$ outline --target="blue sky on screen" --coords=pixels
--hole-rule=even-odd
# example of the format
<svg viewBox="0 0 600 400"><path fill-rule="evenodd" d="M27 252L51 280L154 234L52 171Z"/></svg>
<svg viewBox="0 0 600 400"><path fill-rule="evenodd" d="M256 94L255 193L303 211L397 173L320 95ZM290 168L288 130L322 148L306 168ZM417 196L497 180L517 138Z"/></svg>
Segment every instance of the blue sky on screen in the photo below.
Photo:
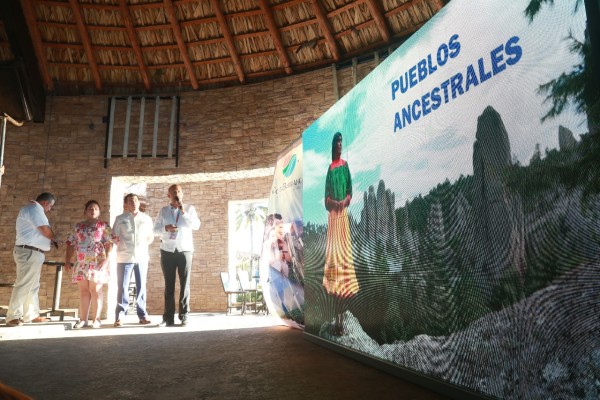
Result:
<svg viewBox="0 0 600 400"><path fill-rule="evenodd" d="M562 125L574 132L576 138L587 130L584 117L570 110L557 118L541 123L540 119L551 107L537 91L538 86L570 70L579 62L579 57L569 52L566 38L570 32L583 42L585 19L584 7L574 10L574 2L555 2L552 7L545 6L532 23L523 14L529 0L505 2L455 1L448 5L303 133L304 158L303 197L304 222L325 224L327 220L323 199L325 174L331 159L331 138L336 131L342 132L344 139L343 158L348 161L352 173L354 197L350 210L358 220L364 192L371 184L376 188L381 178L396 197L396 208L418 195L426 195L433 187L447 179L453 182L462 175L472 175L472 155L478 117L488 105L500 113L508 133L513 157L523 165L527 165L538 143L542 150L558 147L558 126ZM480 58L489 64L490 51L517 35L523 55L517 63L447 103L443 103L438 109L394 132L394 114L460 71L463 75L470 64L477 66ZM392 100L392 82L429 54L435 55L440 45L447 43L453 34L457 34L461 52L414 87Z"/></svg>

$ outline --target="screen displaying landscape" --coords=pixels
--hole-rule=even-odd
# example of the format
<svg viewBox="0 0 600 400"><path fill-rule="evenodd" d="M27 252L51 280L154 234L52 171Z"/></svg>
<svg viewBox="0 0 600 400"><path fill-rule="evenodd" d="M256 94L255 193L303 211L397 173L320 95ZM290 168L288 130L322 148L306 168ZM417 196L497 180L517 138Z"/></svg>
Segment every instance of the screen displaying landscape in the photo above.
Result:
<svg viewBox="0 0 600 400"><path fill-rule="evenodd" d="M585 33L586 16L583 1L539 2L524 0L505 2L479 2L453 0L302 134L303 168L304 321L306 333L479 395L510 399L537 398L583 399L600 397L600 317L600 141L597 94L588 92L590 46Z"/></svg>

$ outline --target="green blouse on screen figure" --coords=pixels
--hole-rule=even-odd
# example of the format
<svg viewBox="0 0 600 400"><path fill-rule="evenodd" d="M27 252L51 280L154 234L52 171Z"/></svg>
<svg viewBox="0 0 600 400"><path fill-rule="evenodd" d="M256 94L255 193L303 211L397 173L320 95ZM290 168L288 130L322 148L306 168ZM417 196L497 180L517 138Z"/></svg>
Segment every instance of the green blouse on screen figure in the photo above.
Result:
<svg viewBox="0 0 600 400"><path fill-rule="evenodd" d="M325 187L325 208L329 211L335 207L331 200L338 202L348 199L348 203L352 196L352 183L350 171L347 162L341 159L332 162L327 172Z"/></svg>

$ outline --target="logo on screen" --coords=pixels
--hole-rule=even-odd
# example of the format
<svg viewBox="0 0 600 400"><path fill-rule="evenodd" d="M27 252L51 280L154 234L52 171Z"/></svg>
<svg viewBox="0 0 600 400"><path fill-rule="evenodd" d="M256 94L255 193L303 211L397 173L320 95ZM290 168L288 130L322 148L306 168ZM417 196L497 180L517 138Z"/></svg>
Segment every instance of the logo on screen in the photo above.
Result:
<svg viewBox="0 0 600 400"><path fill-rule="evenodd" d="M282 172L285 177L289 177L295 169L297 158L295 154L293 154L290 158L289 160L284 160L285 167L283 168Z"/></svg>

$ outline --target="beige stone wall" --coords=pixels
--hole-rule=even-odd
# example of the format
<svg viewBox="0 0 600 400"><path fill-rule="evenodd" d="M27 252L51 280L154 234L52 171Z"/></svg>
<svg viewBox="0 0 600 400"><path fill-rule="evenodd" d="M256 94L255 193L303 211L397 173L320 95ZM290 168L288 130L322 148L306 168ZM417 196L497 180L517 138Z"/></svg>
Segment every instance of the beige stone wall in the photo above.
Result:
<svg viewBox="0 0 600 400"><path fill-rule="evenodd" d="M104 168L104 156L107 125L102 118L108 114L109 97L97 96L73 97L48 97L47 102L46 122L42 124L27 123L22 127L7 126L5 157L6 170L0 190L0 281L15 281L15 272L12 252L15 237L14 222L20 207L43 191L51 191L58 199L55 209L50 216L50 223L65 238L74 223L82 219L84 202L92 198L100 202L104 220L117 215L122 209L110 209L112 177L139 176L141 181L148 181L147 192L150 203L148 213L153 219L160 208L167 203L166 192L170 184L177 183L189 174L207 174L272 167L278 154L300 136L303 130L335 103L331 68L313 72L254 85L181 94L179 160L178 169L173 159L159 158L112 158ZM193 182L185 179L182 183L186 202L195 206L203 223L194 238L196 249L193 265L191 307L193 311L222 311L226 305L218 272L227 270L228 260L228 201L268 197L272 179L269 175L255 178ZM148 309L151 314L161 314L163 309L163 281L160 267L158 241L151 245L151 261L148 279ZM40 306L50 308L52 304L55 271L54 267L43 267L40 291ZM70 283L70 274L65 273L62 282L61 307L78 308L79 298L76 286ZM341 95L351 88L352 70L338 70L338 82ZM64 260L64 248L48 253L46 259ZM10 290L1 289L0 304L8 303ZM358 68L359 79L373 68L367 64ZM106 300L104 314L112 315L113 309L107 310Z"/></svg>

